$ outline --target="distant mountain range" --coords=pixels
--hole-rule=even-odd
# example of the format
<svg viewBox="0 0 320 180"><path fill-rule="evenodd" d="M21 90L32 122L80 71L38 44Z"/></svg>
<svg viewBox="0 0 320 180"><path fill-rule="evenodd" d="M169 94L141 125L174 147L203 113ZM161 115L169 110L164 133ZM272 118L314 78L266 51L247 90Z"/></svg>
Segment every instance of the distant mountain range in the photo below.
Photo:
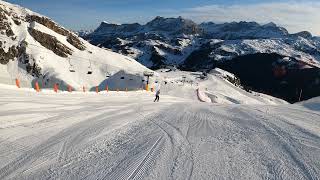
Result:
<svg viewBox="0 0 320 180"><path fill-rule="evenodd" d="M240 55L259 53L273 53L298 59L310 63L319 64L320 56L320 43L319 38L313 37L311 33L305 31L293 34L289 34L287 30L272 23L261 25L255 22L236 22L217 24L211 22L199 24L187 19L181 17L175 18L169 18L157 17L144 25L136 23L130 24L115 24L102 22L98 28L90 33L78 33L85 39L91 43L100 47L111 49L116 52L130 56L136 59L148 67L155 69L165 65L176 65L185 67L189 66L187 59L190 58L192 52L203 49L201 46L205 43L205 47L211 46L212 48L201 60L200 64L204 64L202 61L231 59Z"/></svg>
<svg viewBox="0 0 320 180"><path fill-rule="evenodd" d="M210 22L199 24L187 19L181 17L173 18L157 17L144 25L136 23L130 24L114 24L106 22L102 22L98 28L92 32L81 36L94 45L112 50L119 53L130 56L146 66L153 69L169 66L176 66L181 69L195 71L204 71L209 70L215 67L219 67L229 71L240 77L243 85L250 89L267 93L294 102L299 99L299 92L304 88L304 98L320 95L319 81L320 53L320 38L313 36L310 32L304 31L295 34L291 34L284 28L272 23L261 25L255 22L235 22L218 24ZM277 77L281 68L283 72L281 77Z"/></svg>

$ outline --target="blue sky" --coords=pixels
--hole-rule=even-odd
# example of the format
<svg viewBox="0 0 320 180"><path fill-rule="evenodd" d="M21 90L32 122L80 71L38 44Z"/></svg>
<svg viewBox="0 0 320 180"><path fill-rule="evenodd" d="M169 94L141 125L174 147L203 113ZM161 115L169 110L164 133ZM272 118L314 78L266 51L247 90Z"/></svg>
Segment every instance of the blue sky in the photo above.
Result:
<svg viewBox="0 0 320 180"><path fill-rule="evenodd" d="M137 22L143 24L157 16L173 17L180 16L191 19L197 22L209 21L218 22L225 22L246 20L247 21L256 21L263 24L272 21L289 29L290 32L295 32L303 30L307 30L317 35L320 35L320 26L318 22L320 18L320 3L315 0L307 0L303 1L293 0L238 0L153 0L53 0L6 0L9 2L21 5L41 14L48 16L64 26L73 30L86 29L93 29L97 27L101 21L106 21L116 23L130 23Z"/></svg>

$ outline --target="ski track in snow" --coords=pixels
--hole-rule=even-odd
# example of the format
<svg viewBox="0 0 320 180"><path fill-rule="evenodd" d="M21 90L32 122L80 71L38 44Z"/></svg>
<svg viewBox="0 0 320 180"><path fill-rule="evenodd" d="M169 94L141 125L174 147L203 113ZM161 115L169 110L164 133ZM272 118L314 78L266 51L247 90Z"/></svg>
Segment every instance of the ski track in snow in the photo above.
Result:
<svg viewBox="0 0 320 180"><path fill-rule="evenodd" d="M153 95L146 93L126 92L113 93L113 95L83 95L75 94L67 96L56 94L31 94L27 96L20 91L13 94L9 92L1 91L1 103L6 107L0 110L0 179L315 179L319 179L320 175L320 113L294 105L218 105L196 102L189 100L162 95L160 103L153 103ZM11 121L5 119L16 115L16 119ZM29 115L37 117L34 121ZM21 118L24 114L26 119Z"/></svg>

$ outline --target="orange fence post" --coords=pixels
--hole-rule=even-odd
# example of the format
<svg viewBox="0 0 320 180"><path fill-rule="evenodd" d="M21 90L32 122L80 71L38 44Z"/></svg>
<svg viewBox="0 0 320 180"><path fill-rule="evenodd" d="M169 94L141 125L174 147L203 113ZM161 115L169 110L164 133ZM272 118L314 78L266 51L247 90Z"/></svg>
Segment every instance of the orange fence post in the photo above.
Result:
<svg viewBox="0 0 320 180"><path fill-rule="evenodd" d="M99 93L99 88L100 87L96 86L96 93Z"/></svg>
<svg viewBox="0 0 320 180"><path fill-rule="evenodd" d="M19 89L20 87L20 83L19 79L15 79L16 85Z"/></svg>
<svg viewBox="0 0 320 180"><path fill-rule="evenodd" d="M40 92L40 88L38 82L35 83L35 88L37 92Z"/></svg>
<svg viewBox="0 0 320 180"><path fill-rule="evenodd" d="M149 85L147 83L145 88L147 92L148 90L149 92Z"/></svg>
<svg viewBox="0 0 320 180"><path fill-rule="evenodd" d="M56 82L54 85L54 92L56 92L57 94L58 90L58 84Z"/></svg>
<svg viewBox="0 0 320 180"><path fill-rule="evenodd" d="M69 84L68 86L68 90L71 94L72 90L72 88Z"/></svg>
<svg viewBox="0 0 320 180"><path fill-rule="evenodd" d="M108 93L109 88L108 90L108 85L106 85L105 89Z"/></svg>

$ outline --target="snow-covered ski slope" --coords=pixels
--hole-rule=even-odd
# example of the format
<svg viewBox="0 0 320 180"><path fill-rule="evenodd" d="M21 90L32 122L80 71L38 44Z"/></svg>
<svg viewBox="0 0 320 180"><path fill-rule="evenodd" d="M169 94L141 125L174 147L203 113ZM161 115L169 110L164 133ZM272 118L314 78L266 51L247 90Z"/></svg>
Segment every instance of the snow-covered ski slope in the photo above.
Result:
<svg viewBox="0 0 320 180"><path fill-rule="evenodd" d="M154 94L141 91L137 92L82 93L78 92L69 93L46 91L37 94L32 90L21 89L11 86L0 85L0 179L182 179L320 179L320 124L319 99L314 99L307 102L295 105L284 104L280 105L241 105L201 103L190 98L182 98L161 94L159 103L153 103Z"/></svg>
<svg viewBox="0 0 320 180"><path fill-rule="evenodd" d="M133 59L92 45L86 41L80 38L72 32L64 28L48 18L22 7L5 2L0 0L0 4L1 12L4 18L0 21L7 24L6 30L12 30L13 35L0 34L1 47L6 54L10 47L19 48L26 42L26 50L10 60L7 64L0 64L0 83L9 84L17 78L27 86L34 86L35 81L39 81L44 88L52 88L54 83L58 83L65 86L69 85L76 89L80 89L84 86L91 88L99 85L105 86L108 78L109 86L118 86L118 88L141 88L141 79L144 71L151 71ZM26 70L29 63L31 67L35 64L40 68L40 76ZM60 51L60 55L53 50L51 50L56 48ZM124 87L130 81L132 87ZM52 38L58 43L53 45ZM27 63L25 55L29 56ZM38 32L37 36L31 33ZM121 76L126 78L120 81ZM90 70L93 74L87 74ZM67 56L65 58L61 53Z"/></svg>
<svg viewBox="0 0 320 180"><path fill-rule="evenodd" d="M244 90L240 87L236 86L227 80L227 76L234 79L234 75L221 69L217 68L208 73L207 77L200 78L203 74L200 72L191 72L179 71L179 70L167 72L169 69L162 69L157 71L159 77L153 78L153 82L159 80L160 85L155 83L155 89L160 87L162 94L173 96L177 97L186 98L197 101L198 100L210 103L227 104L268 104L272 105L283 104L287 104L287 102L277 98L263 94L255 92L250 93ZM199 91L198 95L195 95L197 90Z"/></svg>
<svg viewBox="0 0 320 180"><path fill-rule="evenodd" d="M26 20L28 15L42 16L25 9L0 0L0 10L5 10L3 22L8 24L14 35L1 36L1 47L8 57L9 48L20 46L22 41L27 41L26 54L30 55L30 63L36 63L42 75L36 78L37 72L27 73L25 59L20 57L0 66L0 179L130 179L287 179L320 179L320 102L319 97L293 106L282 100L255 92L249 93L227 81L226 77L233 78L232 74L216 68L205 77L202 73L160 70L150 80L150 86L161 90L160 103L153 103L154 93L143 91L132 91L142 86L143 71L150 71L132 59L93 46L79 38L80 44L73 33L47 20L38 20L43 24ZM55 37L59 42L56 47L67 46L59 50L67 52L68 47L73 53L66 58L62 57L47 49L30 34L45 34L45 38ZM128 88L129 91L89 92L74 91L70 93L65 91L54 93L52 89L53 83L71 86L76 89L98 86L102 91L107 83L111 90ZM36 81L43 82L39 93L28 87ZM23 88L19 89L14 86L15 78L19 79ZM76 46L85 46L85 50L80 50ZM70 65L76 72L70 72ZM93 74L87 74L92 68ZM66 87L60 86L64 91Z"/></svg>

